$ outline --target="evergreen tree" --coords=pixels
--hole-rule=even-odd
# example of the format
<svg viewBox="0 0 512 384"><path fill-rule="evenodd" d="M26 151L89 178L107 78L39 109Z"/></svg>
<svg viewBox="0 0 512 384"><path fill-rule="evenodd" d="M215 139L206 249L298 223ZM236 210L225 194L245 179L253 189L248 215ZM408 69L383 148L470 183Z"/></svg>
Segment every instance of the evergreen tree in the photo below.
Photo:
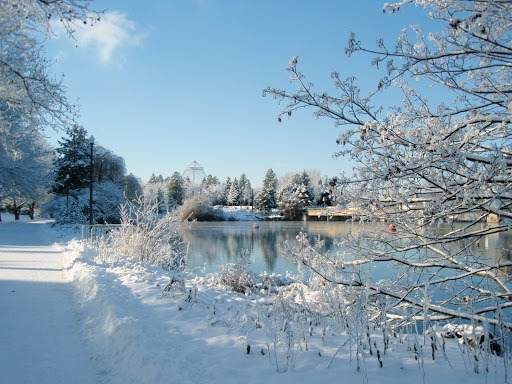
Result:
<svg viewBox="0 0 512 384"><path fill-rule="evenodd" d="M235 206L240 205L240 194L239 185L236 177L231 184L227 197L227 202L229 206Z"/></svg>
<svg viewBox="0 0 512 384"><path fill-rule="evenodd" d="M163 183L164 181L164 179L162 175L160 173L157 177L153 172L148 181L148 183L153 184Z"/></svg>
<svg viewBox="0 0 512 384"><path fill-rule="evenodd" d="M300 184L301 184L307 187L308 186L310 186L310 177L308 173L304 170L300 176Z"/></svg>
<svg viewBox="0 0 512 384"><path fill-rule="evenodd" d="M148 181L148 184L155 184L157 181L157 176L153 173L152 173Z"/></svg>
<svg viewBox="0 0 512 384"><path fill-rule="evenodd" d="M310 178L308 173L304 170L298 177L298 181L297 186L295 193L296 194L301 208L312 205L314 200L314 191L310 183Z"/></svg>
<svg viewBox="0 0 512 384"><path fill-rule="evenodd" d="M168 199L170 207L175 207L178 205L182 205L184 200L185 192L185 182L183 178L179 172L174 172L171 176L167 187L168 193Z"/></svg>
<svg viewBox="0 0 512 384"><path fill-rule="evenodd" d="M87 131L79 125L76 125L68 131L68 137L63 137L59 143L59 147L55 150L56 156L53 164L55 175L52 191L58 195L66 195L70 191L85 188L90 183L90 164L91 162L89 144L87 137Z"/></svg>
<svg viewBox="0 0 512 384"><path fill-rule="evenodd" d="M255 208L260 211L267 212L276 207L276 196L277 182L277 178L275 174L271 168L266 173L263 181L263 185L260 192L257 196L255 200Z"/></svg>
<svg viewBox="0 0 512 384"><path fill-rule="evenodd" d="M213 176L210 174L209 174L202 180L201 187L203 190L211 188L213 186L220 184L220 183L217 177Z"/></svg>
<svg viewBox="0 0 512 384"><path fill-rule="evenodd" d="M158 213L163 213L166 211L167 207L167 203L163 192L161 188L158 188L156 196L156 201L158 208Z"/></svg>
<svg viewBox="0 0 512 384"><path fill-rule="evenodd" d="M91 146L86 131L83 127L75 125L68 132L68 137L59 142L60 146L55 151L57 155L54 161L54 170L55 176L52 188L55 195L43 208L46 214L63 223L83 223L88 222L90 208L91 154ZM124 177L125 170L124 159L95 143L93 162L93 180L94 184L93 197L93 221L97 223L114 222L119 222L120 217L119 206L125 202L123 190L127 191L128 185L132 190L132 198L136 198L134 194L140 193L140 185L135 177Z"/></svg>
<svg viewBox="0 0 512 384"><path fill-rule="evenodd" d="M227 177L227 178L223 187L223 190L222 195L220 200L221 200L223 205L227 205L228 203L228 196L231 185L232 182L230 177Z"/></svg>
<svg viewBox="0 0 512 384"><path fill-rule="evenodd" d="M301 185L296 189L295 194L299 203L299 206L302 208L309 206L313 204L314 196L312 189L308 186L304 185Z"/></svg>
<svg viewBox="0 0 512 384"><path fill-rule="evenodd" d="M251 204L252 189L251 184L249 180L244 173L240 177L239 183L239 187L241 199L240 204L242 205L246 205L246 206Z"/></svg>

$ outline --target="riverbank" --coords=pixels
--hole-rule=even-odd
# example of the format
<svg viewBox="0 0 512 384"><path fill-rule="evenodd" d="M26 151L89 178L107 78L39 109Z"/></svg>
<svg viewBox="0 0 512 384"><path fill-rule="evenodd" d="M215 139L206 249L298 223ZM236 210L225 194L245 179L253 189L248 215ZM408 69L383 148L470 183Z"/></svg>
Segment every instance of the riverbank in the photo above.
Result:
<svg viewBox="0 0 512 384"><path fill-rule="evenodd" d="M285 220L281 213L277 210L273 210L269 213L263 213L254 211L252 207L244 206L220 206L214 208L221 212L221 217L224 217L224 220L229 221L272 221Z"/></svg>
<svg viewBox="0 0 512 384"><path fill-rule="evenodd" d="M18 296L7 305L7 298L14 294L4 290L0 297L0 307L19 314L28 320L23 331L16 332L15 339L5 337L10 327L2 328L2 354L3 368L14 374L9 382L45 383L37 369L43 369L49 350L59 348L59 368L74 374L73 379L53 382L107 383L280 383L338 382L340 378L351 383L397 384L415 382L431 383L463 381L467 384L490 382L505 382L503 359L460 344L454 339L439 339L434 353L429 339L406 334L384 335L380 329L344 328L321 310L324 300L336 299L335 291L330 288L324 292L310 290L302 284L280 286L269 277L265 286L256 286L251 292L239 293L219 282L218 273L201 278L186 275L169 289L165 289L172 276L160 268L120 256L117 261L106 263L86 243L76 240L60 244L57 253L62 261L62 270L48 266L48 253L60 236L51 225L22 222L10 223L2 222L0 232L9 235L2 238L2 247L17 243L17 260L41 237L30 231L38 225L45 228L48 246L36 249L38 258L25 265L18 265L16 260L1 262L0 266L17 285L15 290L26 290L27 294ZM59 303L43 306L52 297L52 292L41 291L47 298L34 303L35 293L29 294L39 273L30 273L28 278L13 274L13 268L36 272L51 268L54 273L62 273L66 283L61 286L68 296ZM88 355L87 362L68 363L65 357L74 355L73 346L57 344L50 340L44 344L48 351L35 348L39 336L52 340L60 333L65 336L69 330L79 339L70 344L84 347ZM59 316L54 316L52 327L45 322L38 323L43 311L53 312L53 305L67 306L76 317L71 327ZM92 379L81 372L92 361L96 376ZM12 352L21 345L26 345L26 356L18 356ZM243 278L243 269L234 269L231 276ZM25 317L25 308L33 308L36 312ZM36 325L42 328L35 334L29 330ZM29 375L39 380L18 380ZM351 321L355 325L361 317L355 316ZM477 370L473 356L478 356Z"/></svg>

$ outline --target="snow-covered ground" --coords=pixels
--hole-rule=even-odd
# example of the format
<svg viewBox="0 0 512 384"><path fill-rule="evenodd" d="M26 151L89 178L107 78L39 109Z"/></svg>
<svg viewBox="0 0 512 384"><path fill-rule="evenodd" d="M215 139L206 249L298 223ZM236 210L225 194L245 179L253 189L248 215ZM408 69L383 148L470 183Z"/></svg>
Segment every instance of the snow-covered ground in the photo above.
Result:
<svg viewBox="0 0 512 384"><path fill-rule="evenodd" d="M34 223L21 222L15 223L2 222L0 226L0 383L36 383L40 384L73 383L79 378L80 382L91 383L98 382L98 372L91 358L91 354L81 338L82 320L73 309L74 305L69 284L64 281L62 270L62 254L57 245L52 245L55 241L55 232L42 222ZM10 221L8 215L2 214L2 219Z"/></svg>
<svg viewBox="0 0 512 384"><path fill-rule="evenodd" d="M250 383L409 383L505 383L503 359L492 356L488 357L489 372L475 373L470 354L453 339L446 339L445 353L438 351L433 361L430 348L413 353L411 339L404 335L392 339L388 352L377 357L376 349L382 350L382 338L378 332L372 336L376 348L372 351L363 351L357 359L354 349L350 349L345 335L334 335L330 328L312 329L311 335L304 334L299 347L289 348L284 344L274 345L275 338L266 325L271 317L271 298L264 294L242 295L211 283L212 279L186 278L184 291L173 289L167 294L162 294L163 287L170 281L168 273L156 267L129 260L106 264L98 261L94 250L77 240L63 243L56 230L46 223L10 222L4 214L0 226L0 366L2 383ZM295 319L289 319L281 328L292 326Z"/></svg>

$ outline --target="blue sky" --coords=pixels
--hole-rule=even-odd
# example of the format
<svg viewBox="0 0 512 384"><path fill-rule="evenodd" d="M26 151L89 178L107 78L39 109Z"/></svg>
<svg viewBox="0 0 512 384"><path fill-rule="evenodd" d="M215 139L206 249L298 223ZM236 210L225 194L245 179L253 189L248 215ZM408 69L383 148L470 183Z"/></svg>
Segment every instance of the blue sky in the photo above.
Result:
<svg viewBox="0 0 512 384"><path fill-rule="evenodd" d="M266 86L294 89L285 70L291 58L299 54L299 67L309 80L317 83L316 90L331 90L330 73L337 70L344 76L358 76L364 89L373 90L377 83L376 70L369 65L371 57L360 55L348 59L343 52L349 35L352 31L371 46L379 36L391 43L402 29L425 18L421 10L410 7L396 14L382 14L382 0L341 1L337 0L300 1L292 0L154 0L150 1L96 0L93 8L106 11L100 23L93 27L87 26L77 32L77 41L72 41L61 34L47 44L48 57L57 60L54 69L56 74L64 74L68 97L80 105L80 123L102 145L125 159L128 171L145 180L153 173L167 176L176 171L182 172L194 159L209 173L223 181L245 173L254 186L260 185L266 171L271 167L277 175L317 168L323 175L334 176L352 168L346 159L331 157L339 149L335 143L338 131L331 120L317 120L311 116L312 110L299 113L279 124L276 119L281 108L275 100L261 95Z"/></svg>

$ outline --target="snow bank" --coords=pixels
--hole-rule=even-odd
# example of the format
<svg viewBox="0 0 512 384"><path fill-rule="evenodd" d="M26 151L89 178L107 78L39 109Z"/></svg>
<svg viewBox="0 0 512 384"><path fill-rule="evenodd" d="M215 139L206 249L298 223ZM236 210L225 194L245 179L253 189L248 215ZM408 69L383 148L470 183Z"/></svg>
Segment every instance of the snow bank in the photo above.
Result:
<svg viewBox="0 0 512 384"><path fill-rule="evenodd" d="M243 207L235 206L217 206L219 207L214 207L216 210L221 211L225 219L225 220L242 221L257 221L261 220L260 214L258 214L249 207L241 206Z"/></svg>
<svg viewBox="0 0 512 384"><path fill-rule="evenodd" d="M166 272L154 266L128 260L111 264L99 263L94 251L78 240L66 244L64 270L67 278L74 288L76 305L83 319L83 335L105 375L105 383L276 383L333 382L342 379L346 382L397 383L421 382L428 383L451 382L463 380L466 384L487 382L503 382L503 359L488 355L490 372L477 374L471 369L473 356L454 339L445 339L432 360L430 346L417 338L403 335L393 338L386 353L383 352L383 335L377 331L371 333L373 348L357 351L351 347L350 335L337 333L334 328L312 326L310 334L305 333L289 344L281 337L298 324L300 319L292 316L280 322L274 322L278 302L264 291L249 295L238 294L216 284L215 274L204 278L188 277L184 290L175 289L164 295L161 291L171 278Z"/></svg>

